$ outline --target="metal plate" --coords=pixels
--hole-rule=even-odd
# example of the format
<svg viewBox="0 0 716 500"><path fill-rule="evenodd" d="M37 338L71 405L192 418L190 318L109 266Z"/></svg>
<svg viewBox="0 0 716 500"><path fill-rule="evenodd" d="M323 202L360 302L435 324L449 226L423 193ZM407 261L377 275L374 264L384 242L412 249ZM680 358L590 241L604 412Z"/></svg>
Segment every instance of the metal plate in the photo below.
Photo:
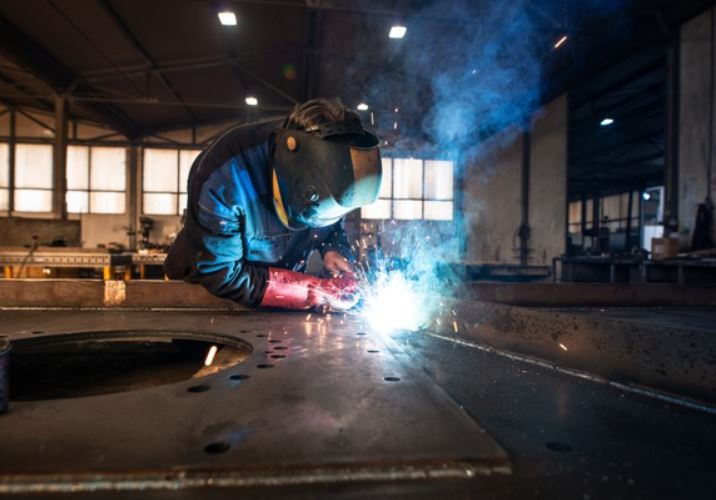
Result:
<svg viewBox="0 0 716 500"><path fill-rule="evenodd" d="M409 365L410 355L389 338L363 328L360 323L335 315L331 318L283 313L238 313L234 314L186 313L55 312L5 311L0 333L23 336L35 331L58 332L134 329L180 329L239 337L254 345L254 354L235 370L177 384L112 395L11 404L10 412L0 418L0 492L174 488L216 485L297 484L344 481L456 477L469 478L480 474L509 473L508 455L422 371ZM210 388L202 393L186 390L198 383ZM241 381L229 375L249 376Z"/></svg>

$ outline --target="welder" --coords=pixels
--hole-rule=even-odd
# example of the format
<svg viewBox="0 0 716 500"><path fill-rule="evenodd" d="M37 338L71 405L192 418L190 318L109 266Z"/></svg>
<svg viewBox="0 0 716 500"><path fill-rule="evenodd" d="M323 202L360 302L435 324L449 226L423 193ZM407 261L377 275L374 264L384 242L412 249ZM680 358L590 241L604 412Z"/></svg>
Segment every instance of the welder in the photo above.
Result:
<svg viewBox="0 0 716 500"><path fill-rule="evenodd" d="M320 98L297 105L287 118L233 127L224 133L198 156L191 168L188 179L188 201L184 226L169 251L165 263L166 277L200 283L213 294L252 307L261 306L297 309L327 307L333 310L348 310L358 301L359 292L353 269L354 259L344 231L343 217L350 211L374 202L378 195L382 173L377 137L363 128L359 116L337 100ZM307 258L314 249L320 252L326 276L322 277L305 274Z"/></svg>

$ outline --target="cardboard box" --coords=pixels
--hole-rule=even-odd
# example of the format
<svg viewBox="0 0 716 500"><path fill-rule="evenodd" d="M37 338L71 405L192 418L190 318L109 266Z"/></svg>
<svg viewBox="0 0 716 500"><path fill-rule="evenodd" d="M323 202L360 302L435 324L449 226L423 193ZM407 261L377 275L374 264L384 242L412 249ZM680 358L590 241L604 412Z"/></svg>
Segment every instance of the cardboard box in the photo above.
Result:
<svg viewBox="0 0 716 500"><path fill-rule="evenodd" d="M652 238L652 254L651 256L652 260L661 260L676 257L679 251L679 238Z"/></svg>

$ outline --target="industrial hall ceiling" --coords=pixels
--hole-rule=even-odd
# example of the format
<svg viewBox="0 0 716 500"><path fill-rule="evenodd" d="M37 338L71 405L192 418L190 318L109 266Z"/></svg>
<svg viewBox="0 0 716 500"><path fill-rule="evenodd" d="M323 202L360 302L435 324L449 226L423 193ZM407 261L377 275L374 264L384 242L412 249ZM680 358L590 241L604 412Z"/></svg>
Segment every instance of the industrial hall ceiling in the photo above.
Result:
<svg viewBox="0 0 716 500"><path fill-rule="evenodd" d="M0 104L53 110L56 95L68 98L70 116L103 123L131 138L170 129L229 120L244 121L285 114L296 103L317 96L338 96L351 107L367 101L375 128L396 129L399 114L402 133L424 133L424 117L436 100L436 84L441 74L468 60L465 56L461 40L485 29L489 2L368 1L350 0L239 0L219 3L206 0L1 0L0 5ZM678 24L712 2L693 0L673 1L657 0L602 2L597 17L580 18L581 0L539 2L523 2L534 26L540 51L544 53L538 96L541 102L582 84L595 72L601 72L640 47L655 41L668 41ZM216 14L223 10L233 11L238 19L235 26L220 25ZM409 33L398 41L387 37L391 25L406 24ZM563 50L555 50L554 43L564 34L570 37ZM492 26L498 37L509 26ZM599 80L608 86L621 75ZM254 96L258 105L250 106L245 100ZM589 94L581 93L580 102L589 102ZM509 45L497 48L509 57ZM600 93L601 88L589 88L589 92ZM621 8L605 8L614 2ZM473 86L480 90L479 77Z"/></svg>

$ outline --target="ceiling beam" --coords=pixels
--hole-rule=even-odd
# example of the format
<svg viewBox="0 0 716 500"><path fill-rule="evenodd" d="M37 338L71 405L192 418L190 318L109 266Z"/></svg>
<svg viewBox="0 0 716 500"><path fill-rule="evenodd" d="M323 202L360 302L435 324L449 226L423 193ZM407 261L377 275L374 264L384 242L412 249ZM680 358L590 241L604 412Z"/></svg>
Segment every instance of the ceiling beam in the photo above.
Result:
<svg viewBox="0 0 716 500"><path fill-rule="evenodd" d="M167 79L157 64L115 9L111 5L108 0L100 0L99 3L105 12L126 39L139 53L143 59L169 93L180 103L184 104L183 99ZM184 105L183 108L193 121L196 121L196 117L192 111L188 106Z"/></svg>
<svg viewBox="0 0 716 500"><path fill-rule="evenodd" d="M71 70L51 55L43 48L4 17L0 14L0 51L20 67L25 69L47 85L58 95L68 95L72 89L84 90L93 93L93 88L78 79ZM87 107L88 110L97 114L111 127L129 137L139 136L139 128L135 122L112 104L95 104Z"/></svg>

